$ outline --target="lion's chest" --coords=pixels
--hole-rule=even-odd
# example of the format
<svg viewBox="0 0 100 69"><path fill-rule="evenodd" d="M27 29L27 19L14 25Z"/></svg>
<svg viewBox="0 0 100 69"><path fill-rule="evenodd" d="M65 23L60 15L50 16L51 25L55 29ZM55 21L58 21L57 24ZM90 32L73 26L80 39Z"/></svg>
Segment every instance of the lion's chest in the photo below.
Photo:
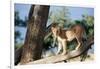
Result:
<svg viewBox="0 0 100 69"><path fill-rule="evenodd" d="M59 35L57 38L59 42L66 41L66 39L65 38L61 38Z"/></svg>

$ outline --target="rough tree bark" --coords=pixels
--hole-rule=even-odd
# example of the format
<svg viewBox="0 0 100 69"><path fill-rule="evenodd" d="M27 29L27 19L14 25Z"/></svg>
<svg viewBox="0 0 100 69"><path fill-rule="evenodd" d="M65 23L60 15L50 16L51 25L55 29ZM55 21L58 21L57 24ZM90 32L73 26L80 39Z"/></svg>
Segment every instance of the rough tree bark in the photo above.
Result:
<svg viewBox="0 0 100 69"><path fill-rule="evenodd" d="M46 25L48 17L49 10L49 6L43 5L34 5L36 6L33 5L30 10L29 18L29 22L28 23L26 36L24 44L22 50L21 59L20 64L24 64L29 62L32 61L36 60L41 58L42 49L42 45L45 33Z"/></svg>

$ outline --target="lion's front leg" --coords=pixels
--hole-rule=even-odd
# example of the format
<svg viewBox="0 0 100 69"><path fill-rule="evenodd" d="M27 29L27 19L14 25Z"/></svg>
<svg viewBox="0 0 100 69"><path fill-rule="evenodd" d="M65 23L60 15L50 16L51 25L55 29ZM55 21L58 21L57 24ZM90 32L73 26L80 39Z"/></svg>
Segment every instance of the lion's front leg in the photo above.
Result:
<svg viewBox="0 0 100 69"><path fill-rule="evenodd" d="M67 53L67 44L66 40L63 40L62 42L63 50L62 55L68 54Z"/></svg>
<svg viewBox="0 0 100 69"><path fill-rule="evenodd" d="M56 54L59 54L61 52L62 48L62 43L60 42L58 42L58 49Z"/></svg>

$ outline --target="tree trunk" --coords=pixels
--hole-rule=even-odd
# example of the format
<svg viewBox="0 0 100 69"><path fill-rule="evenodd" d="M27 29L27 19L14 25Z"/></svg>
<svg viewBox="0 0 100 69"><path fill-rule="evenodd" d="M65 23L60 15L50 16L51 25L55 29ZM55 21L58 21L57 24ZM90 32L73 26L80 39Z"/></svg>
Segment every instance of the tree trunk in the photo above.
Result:
<svg viewBox="0 0 100 69"><path fill-rule="evenodd" d="M45 33L46 25L48 17L49 10L49 6L41 5L35 5L37 6L32 6L30 10L31 15L30 13L29 16L29 22L28 23L26 36L24 44L22 51L22 54L20 64L24 64L29 62L32 61L36 60L41 58L42 48L43 41Z"/></svg>

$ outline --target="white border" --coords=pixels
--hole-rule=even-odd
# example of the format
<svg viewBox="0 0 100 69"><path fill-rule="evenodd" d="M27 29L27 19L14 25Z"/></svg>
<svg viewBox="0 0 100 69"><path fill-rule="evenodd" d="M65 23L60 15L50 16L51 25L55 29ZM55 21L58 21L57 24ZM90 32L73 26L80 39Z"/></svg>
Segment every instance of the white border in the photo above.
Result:
<svg viewBox="0 0 100 69"><path fill-rule="evenodd" d="M14 58L14 46L13 48L14 44L14 38L13 40L14 36L14 16L13 18L14 14L14 3L18 3L31 4L38 4L45 5L43 4L48 5L52 5L63 6L67 6L82 7L86 7L95 8L95 4L94 0L85 0L87 1L83 0L26 0L28 1L24 0L13 0L15 1L12 0L11 3L11 47L12 45L11 50L11 65L12 69L16 68L17 69L29 69L36 68L40 69L41 67L45 69L50 68L50 69L53 68L59 68L59 69L63 67L66 68L70 69L71 67L71 69L74 68L76 69L77 68L81 69L80 68L79 66L83 66L81 67L86 66L87 67L93 65L94 63L85 64L84 62L82 63L73 63L69 64L71 63L63 64L59 64L55 65L51 64L42 65L44 64L40 65L28 65L14 66L14 60L13 62Z"/></svg>
<svg viewBox="0 0 100 69"><path fill-rule="evenodd" d="M10 13L11 17L10 22L11 20L11 30L10 28L11 34L11 50L10 48L11 52L10 50L11 57L10 55L11 59L11 61L10 59L11 63L10 61L11 69L14 69L14 4L12 0L10 4L12 5L10 5L11 7L10 8L11 12Z"/></svg>
<svg viewBox="0 0 100 69"><path fill-rule="evenodd" d="M11 2L15 3L19 3L30 4L38 4L45 5L43 4L48 5L57 5L62 6L62 5L66 6L70 6L79 7L77 6L86 7L95 7L95 1L93 0L15 0Z"/></svg>
<svg viewBox="0 0 100 69"><path fill-rule="evenodd" d="M10 2L11 1L7 0L6 1L4 0L1 2L0 3L0 69L5 69L9 68L10 64Z"/></svg>

